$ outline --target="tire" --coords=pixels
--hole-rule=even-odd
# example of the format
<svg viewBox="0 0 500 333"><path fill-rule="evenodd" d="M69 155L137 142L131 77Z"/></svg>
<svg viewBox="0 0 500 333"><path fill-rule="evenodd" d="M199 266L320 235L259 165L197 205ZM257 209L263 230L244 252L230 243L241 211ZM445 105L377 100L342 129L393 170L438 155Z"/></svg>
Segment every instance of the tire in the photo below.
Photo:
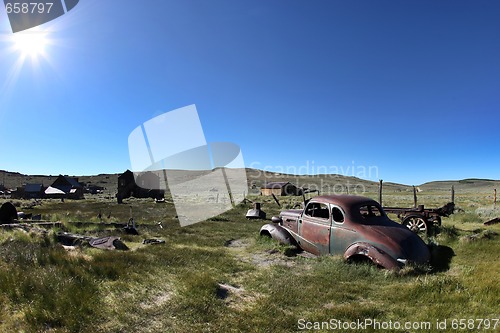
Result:
<svg viewBox="0 0 500 333"><path fill-rule="evenodd" d="M406 217L405 217L403 221L403 225L404 225L413 232L419 235L419 236L428 235L430 230L429 229L427 220L422 216L420 215L410 215Z"/></svg>

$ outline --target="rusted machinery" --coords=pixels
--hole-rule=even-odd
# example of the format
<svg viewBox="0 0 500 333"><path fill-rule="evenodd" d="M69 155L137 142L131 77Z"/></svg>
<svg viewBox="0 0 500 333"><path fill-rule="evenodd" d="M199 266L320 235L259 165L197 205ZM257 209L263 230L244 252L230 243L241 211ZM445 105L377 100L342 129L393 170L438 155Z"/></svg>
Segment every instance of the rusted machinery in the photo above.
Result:
<svg viewBox="0 0 500 333"><path fill-rule="evenodd" d="M415 185L413 186L414 202L414 208L390 207L383 206L383 208L386 213L391 213L396 214L401 221L403 225L407 226L409 229L418 234L430 234L435 227L441 225L441 217L447 217L454 213L455 208L454 197L454 187L451 188L451 201L443 206L438 208L425 208L424 205L417 205L417 198ZM380 179L379 192L379 202L382 206L382 191L383 181Z"/></svg>
<svg viewBox="0 0 500 333"><path fill-rule="evenodd" d="M382 207L386 213L392 213L397 214L403 225L407 226L412 231L419 234L429 234L435 226L441 226L441 217L447 217L453 214L455 206L454 202L450 202L439 208L428 209L424 208L424 205L419 205L415 208L386 207Z"/></svg>

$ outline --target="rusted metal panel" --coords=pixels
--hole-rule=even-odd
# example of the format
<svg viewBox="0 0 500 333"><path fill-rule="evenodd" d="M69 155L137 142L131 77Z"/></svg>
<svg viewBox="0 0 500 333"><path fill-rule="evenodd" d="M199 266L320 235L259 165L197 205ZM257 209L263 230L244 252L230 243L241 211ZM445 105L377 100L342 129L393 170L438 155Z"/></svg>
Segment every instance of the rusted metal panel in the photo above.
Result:
<svg viewBox="0 0 500 333"><path fill-rule="evenodd" d="M356 243L347 249L343 257L347 260L356 256L363 256L369 259L378 266L380 266L390 270L395 270L399 269L399 264L397 260L393 258L388 254L376 247L368 243Z"/></svg>
<svg viewBox="0 0 500 333"><path fill-rule="evenodd" d="M304 216L301 223L299 219L299 234L301 238L309 242L303 242L302 240L298 243L303 249L314 254L321 255L330 253L330 224L328 219L324 220L317 218L313 218Z"/></svg>
<svg viewBox="0 0 500 333"><path fill-rule="evenodd" d="M298 233L298 221L302 212L302 210L285 210L280 213L283 227L295 233Z"/></svg>
<svg viewBox="0 0 500 333"><path fill-rule="evenodd" d="M277 240L282 244L296 244L295 240L289 232L284 228L277 224L265 224L260 230L260 235L266 235L272 237L272 238Z"/></svg>
<svg viewBox="0 0 500 333"><path fill-rule="evenodd" d="M107 236L109 237L96 238L92 238L89 242L89 244L93 247L101 249L110 250L116 250L114 249L123 250L128 250L128 247L123 243L119 237L113 236Z"/></svg>
<svg viewBox="0 0 500 333"><path fill-rule="evenodd" d="M361 238L359 234L356 230L349 226L344 223L340 224L333 223L331 230L330 253L334 255L338 254L342 255L351 244L358 242Z"/></svg>

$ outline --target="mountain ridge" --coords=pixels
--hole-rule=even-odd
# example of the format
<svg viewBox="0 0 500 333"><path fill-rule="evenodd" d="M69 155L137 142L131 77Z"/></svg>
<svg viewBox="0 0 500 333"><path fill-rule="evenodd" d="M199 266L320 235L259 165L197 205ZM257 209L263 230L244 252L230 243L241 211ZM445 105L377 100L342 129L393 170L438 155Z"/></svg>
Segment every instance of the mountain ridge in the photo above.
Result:
<svg viewBox="0 0 500 333"><path fill-rule="evenodd" d="M285 181L289 181L298 186L312 188L316 187L320 189L338 187L339 190L341 186L352 187L362 187L369 192L377 190L379 182L364 179L353 176L348 176L337 174L299 175L272 172L264 170L250 168L246 168L248 183L249 187L254 189L258 188L267 182ZM414 185L421 191L449 190L453 185L456 190L481 191L488 190L496 188L500 188L500 180L477 178L467 178L458 180L437 180L423 183L419 185ZM20 187L26 184L42 184L47 187L56 179L58 175L28 175L12 171L0 170L0 185L3 185L7 188L13 188ZM102 186L112 190L117 189L117 181L118 177L121 173L71 176L83 183ZM392 191L410 191L413 186L389 181L384 182L384 190Z"/></svg>

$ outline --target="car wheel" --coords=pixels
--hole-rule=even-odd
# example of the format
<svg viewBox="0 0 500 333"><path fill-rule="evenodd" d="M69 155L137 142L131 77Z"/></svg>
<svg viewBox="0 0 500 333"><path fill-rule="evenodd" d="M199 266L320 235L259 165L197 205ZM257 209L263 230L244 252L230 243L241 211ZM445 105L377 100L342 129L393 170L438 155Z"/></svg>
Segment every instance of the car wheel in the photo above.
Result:
<svg viewBox="0 0 500 333"><path fill-rule="evenodd" d="M260 236L263 237L265 237L272 238L272 237L269 231L265 230L264 230L260 232Z"/></svg>
<svg viewBox="0 0 500 333"><path fill-rule="evenodd" d="M416 215L406 217L403 221L403 224L413 232L419 235L424 235L428 234L428 226L426 221L422 216Z"/></svg>

